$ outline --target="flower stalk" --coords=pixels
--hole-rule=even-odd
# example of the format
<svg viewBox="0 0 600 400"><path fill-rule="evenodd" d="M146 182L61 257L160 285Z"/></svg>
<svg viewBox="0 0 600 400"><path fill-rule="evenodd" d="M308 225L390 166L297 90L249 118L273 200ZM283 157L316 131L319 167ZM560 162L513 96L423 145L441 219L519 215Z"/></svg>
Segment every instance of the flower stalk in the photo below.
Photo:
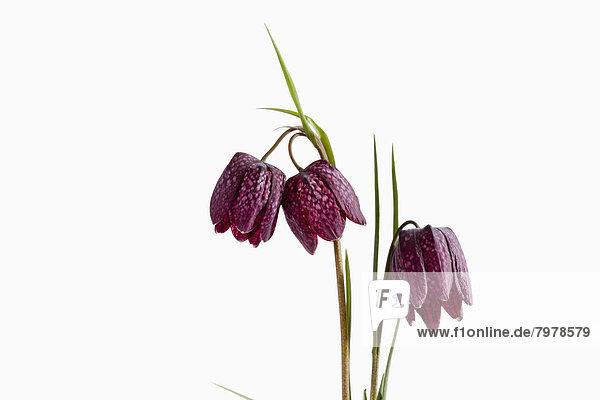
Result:
<svg viewBox="0 0 600 400"><path fill-rule="evenodd" d="M288 127L288 129L282 133L273 145L265 154L261 159L262 162L265 162L267 158L268 158L284 139L288 134L298 130L299 131L301 127Z"/></svg>
<svg viewBox="0 0 600 400"><path fill-rule="evenodd" d="M340 325L341 359L342 389L342 400L350 400L350 348L347 316L346 293L342 251L341 239L333 241L336 277L338 296L338 305ZM333 161L328 159L327 153L323 150L323 146L317 135L315 138L319 145L315 146L319 153L321 158L331 163Z"/></svg>
<svg viewBox="0 0 600 400"><path fill-rule="evenodd" d="M342 255L342 248L340 240L333 241L336 275L340 325L341 349L342 387L342 400L349 400L350 396L350 376L349 353L349 341L346 309L345 286Z"/></svg>
<svg viewBox="0 0 600 400"><path fill-rule="evenodd" d="M288 145L288 150L289 156L292 162L299 172L303 172L303 169L296 161L292 151L292 145L294 140L299 136L306 136L302 133L295 133L290 139Z"/></svg>
<svg viewBox="0 0 600 400"><path fill-rule="evenodd" d="M341 239L333 241L337 289L338 295L338 305L340 328L341 358L342 392L342 400L350 400L350 352L349 331L346 298L346 291L343 262ZM331 163L318 137L314 137L319 144L315 146L319 153L322 159Z"/></svg>
<svg viewBox="0 0 600 400"><path fill-rule="evenodd" d="M340 325L341 357L342 391L342 400L350 400L349 330L348 321L348 312L346 304L346 291L342 253L342 247L340 237L333 241L337 289L338 293L338 302ZM335 166L335 161L329 140L325 132L309 117L304 114L299 99L294 83L277 46L271 34L267 28L268 33L276 53L291 96L296 107L297 112L288 110L278 109L270 109L294 115L300 119L302 123L302 129L297 129L308 138L317 150L321 159ZM352 221L363 224L366 223L359 208L357 213L352 213L354 218L347 215ZM291 150L291 145L296 134L290 139L289 148L292 161L300 172L302 170L292 157ZM356 198L356 206L359 202ZM344 211L353 211L347 209Z"/></svg>

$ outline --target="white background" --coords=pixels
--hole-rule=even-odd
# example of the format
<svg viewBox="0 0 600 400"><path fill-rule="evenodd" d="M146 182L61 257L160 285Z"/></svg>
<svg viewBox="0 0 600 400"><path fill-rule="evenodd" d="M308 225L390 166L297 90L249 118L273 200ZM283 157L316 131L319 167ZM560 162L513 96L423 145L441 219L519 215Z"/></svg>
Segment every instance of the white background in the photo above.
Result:
<svg viewBox="0 0 600 400"><path fill-rule="evenodd" d="M339 399L338 320L331 244L321 240L316 255L309 256L292 235L282 214L273 239L256 249L214 232L209 217L209 198L220 173L236 150L261 156L277 137L276 127L295 123L293 118L255 109L263 106L293 107L263 23L269 24L295 80L305 109L329 134L340 170L353 184L370 225L363 227L348 223L342 244L349 249L357 304L362 300L371 266L373 224L372 133L378 137L382 188L382 259L391 236L390 145L395 143L402 218L455 229L471 269L475 303L460 324L443 315L444 327L591 326L589 339L419 341L414 330L402 323L389 386L389 398L591 398L598 394L596 379L600 342L598 251L599 228L598 149L600 90L600 8L595 1L429 1L352 3L295 2L103 1L3 1L0 7L0 399L234 399L209 382L219 382L257 399ZM369 380L368 322L357 313L353 330L352 379L355 399ZM295 171L282 148L269 159L290 177ZM299 161L307 165L317 154L305 143L296 144Z"/></svg>

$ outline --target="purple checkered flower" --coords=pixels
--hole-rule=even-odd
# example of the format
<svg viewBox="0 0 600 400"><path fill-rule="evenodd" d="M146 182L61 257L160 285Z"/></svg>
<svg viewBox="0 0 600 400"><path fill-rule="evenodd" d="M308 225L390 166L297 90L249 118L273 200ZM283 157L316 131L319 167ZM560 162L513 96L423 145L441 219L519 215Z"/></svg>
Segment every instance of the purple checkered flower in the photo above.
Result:
<svg viewBox="0 0 600 400"><path fill-rule="evenodd" d="M439 327L442 307L453 318L461 320L463 315L462 310L462 301L472 306L472 295L470 281L465 258L463 252L456 236L450 228L434 228L429 225L423 228L401 230L396 248L393 251L388 270L395 278L408 281L411 288L407 320L411 325L415 318L415 310L422 318L428 328L435 329Z"/></svg>
<svg viewBox="0 0 600 400"><path fill-rule="evenodd" d="M276 225L279 208L283 192L285 177L284 173L275 167L245 153L238 152L233 157L225 169L218 181L213 192L210 204L210 217L217 233L223 233L230 228L235 238L240 241L247 240L256 248L261 241L265 242L271 238Z"/></svg>
<svg viewBox="0 0 600 400"><path fill-rule="evenodd" d="M365 225L366 221L360 209L359 201L354 191L349 183L335 167L325 160L318 160L311 164L301 172L288 180L285 185L282 204L286 219L293 233L308 252L313 255L317 246L317 235L326 240L331 241L340 239L344 230L346 217L359 225Z"/></svg>

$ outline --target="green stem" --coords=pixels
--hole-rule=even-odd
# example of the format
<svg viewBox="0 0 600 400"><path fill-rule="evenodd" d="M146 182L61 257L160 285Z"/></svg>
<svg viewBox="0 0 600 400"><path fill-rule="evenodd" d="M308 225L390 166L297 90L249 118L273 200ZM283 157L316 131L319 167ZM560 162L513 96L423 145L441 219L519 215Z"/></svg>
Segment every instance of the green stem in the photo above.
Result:
<svg viewBox="0 0 600 400"><path fill-rule="evenodd" d="M328 161L333 165L335 164L330 144L327 135L311 120L304 115L294 83L281 54L268 28L266 28L276 53L290 93L298 113L286 110L277 110L298 116L301 120L304 132L314 146L318 151L321 158ZM333 242L334 247L335 263L337 283L340 321L341 343L342 373L342 400L350 400L349 375L349 340L347 320L347 311L346 307L344 273L341 243L339 239ZM318 132L318 135L313 132L313 125Z"/></svg>
<svg viewBox="0 0 600 400"><path fill-rule="evenodd" d="M379 357L380 356L379 337L381 330L379 327L378 330L373 333L372 361L371 375L370 396L370 400L376 400L377 392L378 375Z"/></svg>
<svg viewBox="0 0 600 400"><path fill-rule="evenodd" d="M342 249L340 240L333 241L337 286L340 324L341 346L342 381L342 400L349 400L350 396L349 381L350 376L349 371L349 347L346 303L342 253Z"/></svg>

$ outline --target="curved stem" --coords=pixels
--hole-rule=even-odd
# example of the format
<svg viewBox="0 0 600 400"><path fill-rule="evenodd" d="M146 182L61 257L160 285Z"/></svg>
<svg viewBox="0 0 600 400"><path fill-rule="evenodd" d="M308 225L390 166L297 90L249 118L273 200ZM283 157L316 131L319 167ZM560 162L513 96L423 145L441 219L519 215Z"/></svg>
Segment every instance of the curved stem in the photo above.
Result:
<svg viewBox="0 0 600 400"><path fill-rule="evenodd" d="M388 256L386 262L386 267L385 271L388 272L388 269L391 261L391 257L394 249L396 247L396 243L399 237L400 232L408 225L412 224L413 225L417 228L421 228L420 227L417 222L410 220L406 220L403 224L399 226L395 233L388 252Z"/></svg>
<svg viewBox="0 0 600 400"><path fill-rule="evenodd" d="M293 135L290 139L288 145L288 150L290 158L295 167L297 168L299 172L302 172L303 170L296 161L293 155L292 150L292 144L296 137L301 136L306 136L303 132L298 132Z"/></svg>
<svg viewBox="0 0 600 400"><path fill-rule="evenodd" d="M289 129L282 133L274 144L265 154L261 159L262 162L266 161L268 157L278 146L288 134L297 130L300 130L299 127L288 127Z"/></svg>

